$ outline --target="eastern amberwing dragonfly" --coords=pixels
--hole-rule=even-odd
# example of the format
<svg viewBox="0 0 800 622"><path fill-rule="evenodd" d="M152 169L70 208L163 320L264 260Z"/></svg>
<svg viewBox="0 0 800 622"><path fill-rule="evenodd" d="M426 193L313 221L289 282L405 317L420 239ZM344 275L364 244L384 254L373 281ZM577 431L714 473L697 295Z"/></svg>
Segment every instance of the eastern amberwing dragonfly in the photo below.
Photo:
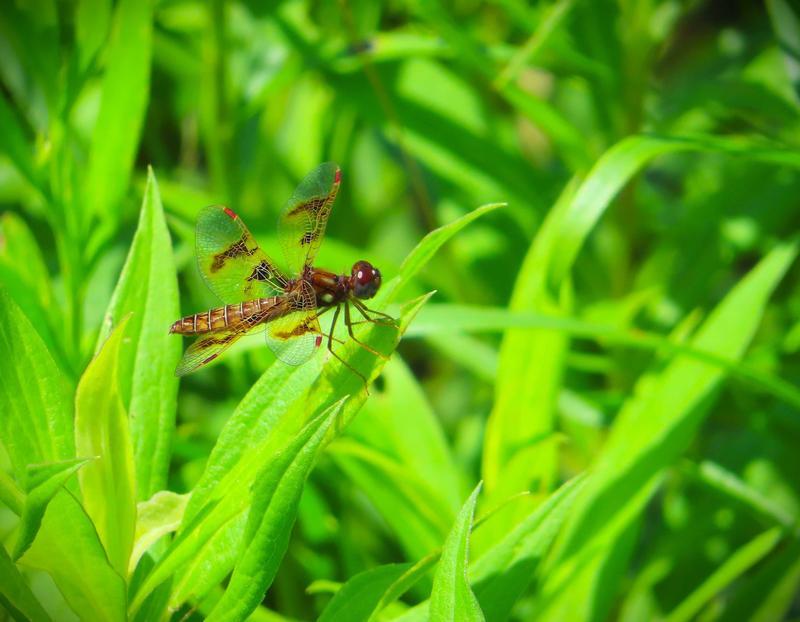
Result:
<svg viewBox="0 0 800 622"><path fill-rule="evenodd" d="M355 337L352 326L365 322L395 325L392 316L369 309L363 302L376 294L381 284L381 272L367 261L357 261L349 274L336 274L313 266L341 180L341 170L333 163L323 163L304 178L284 207L278 220L278 235L285 255L287 271L283 271L259 246L239 216L227 206L215 205L204 208L197 217L196 250L199 269L207 285L226 305L184 317L171 326L170 333L200 336L186 351L175 372L179 376L185 375L212 361L242 336L264 330L267 343L278 359L296 366L306 361L320 348L323 338L327 336L327 349L338 359L366 382L365 378L334 351L333 341L342 342L333 335L341 310L349 335L357 344L377 356L386 357ZM318 318L333 309L334 313L328 334L322 331ZM351 315L351 304L365 319L354 322Z"/></svg>

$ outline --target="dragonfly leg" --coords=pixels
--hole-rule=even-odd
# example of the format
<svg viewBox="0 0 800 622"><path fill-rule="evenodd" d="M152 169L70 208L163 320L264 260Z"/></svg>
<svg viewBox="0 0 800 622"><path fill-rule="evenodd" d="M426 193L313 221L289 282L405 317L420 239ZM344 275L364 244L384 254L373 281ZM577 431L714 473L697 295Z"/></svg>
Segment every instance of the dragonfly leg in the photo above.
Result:
<svg viewBox="0 0 800 622"><path fill-rule="evenodd" d="M345 313L345 322L350 338L361 347L374 355L388 361L389 357L382 353L374 349L370 346L357 339L353 330L353 323L351 320L349 304L345 301L344 305Z"/></svg>
<svg viewBox="0 0 800 622"><path fill-rule="evenodd" d="M398 322L390 315L370 309L357 299L350 300L364 318L364 321L352 322L353 325L367 322L371 323L396 327ZM377 318L369 317L368 312L378 316Z"/></svg>
<svg viewBox="0 0 800 622"><path fill-rule="evenodd" d="M331 354L356 375L361 378L364 384L367 394L369 394L367 378L348 363L333 350L333 335L335 327L340 311L340 306L337 306L332 321L330 331L328 335L327 348Z"/></svg>
<svg viewBox="0 0 800 622"><path fill-rule="evenodd" d="M344 344L346 341L336 338L333 333L333 327L336 321L336 313L332 324L330 334L320 331L320 333L323 337L327 337L340 344ZM328 311L334 308L338 311L338 307L329 306L331 307L326 307L321 311L316 314L315 318L318 319Z"/></svg>

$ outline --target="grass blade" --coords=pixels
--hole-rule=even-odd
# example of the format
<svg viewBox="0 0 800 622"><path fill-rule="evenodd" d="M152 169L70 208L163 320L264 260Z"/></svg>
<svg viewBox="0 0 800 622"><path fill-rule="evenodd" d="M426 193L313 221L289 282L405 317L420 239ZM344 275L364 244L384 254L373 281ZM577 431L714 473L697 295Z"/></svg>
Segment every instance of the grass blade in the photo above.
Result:
<svg viewBox="0 0 800 622"><path fill-rule="evenodd" d="M79 383L76 394L75 424L76 446L79 455L97 458L78 473L84 506L95 525L98 535L106 550L109 561L121 577L127 576L128 564L133 544L136 520L135 487L135 471L127 415L118 388L121 343L126 329L126 320L122 320L85 371Z"/></svg>
<svg viewBox="0 0 800 622"><path fill-rule="evenodd" d="M101 241L116 229L121 213L120 204L128 189L148 101L152 44L153 0L121 0L115 11L107 52L100 107L92 138L84 192L89 204L89 213L101 218L101 226L97 231Z"/></svg>
<svg viewBox="0 0 800 622"><path fill-rule="evenodd" d="M760 534L737 550L710 576L675 609L665 618L666 622L682 622L694 619L701 611L704 605L741 575L771 552L781 539L783 529L776 527Z"/></svg>
<svg viewBox="0 0 800 622"><path fill-rule="evenodd" d="M657 377L651 378L626 404L616 421L611 435L596 465L596 475L574 512L549 572L542 594L543 619L600 615L607 604L598 593L612 594L618 574L607 579L608 583L597 584L596 576L604 560L604 551L614 551L610 543L626 530L638 516L652 493L662 471L684 451L704 416L713 393L724 377L722 370L679 355ZM735 359L741 358L759 324L770 296L797 254L797 246L789 244L778 246L735 286L707 319L691 342L694 347Z"/></svg>
<svg viewBox="0 0 800 622"><path fill-rule="evenodd" d="M432 622L484 620L484 616L467 578L467 569L469 553L469 539L475 507L481 485L479 484L464 505L458 516L452 529L445 542L434 580L430 603L430 618Z"/></svg>
<svg viewBox="0 0 800 622"><path fill-rule="evenodd" d="M492 203L477 208L471 212L452 222L442 226L430 232L423 238L406 258L401 266L400 273L396 278L386 283L376 297L377 301L392 301L402 285L408 282L421 270L441 247L445 243L462 229L476 219L506 204L502 203Z"/></svg>
<svg viewBox="0 0 800 622"><path fill-rule="evenodd" d="M167 229L157 181L150 169L137 229L121 275L107 310L98 346L124 317L130 314L125 334L131 345L120 351L120 389L124 404L129 413L136 465L137 496L139 500L147 499L165 487L170 456L178 386L174 370L181 356L181 341L168 334L169 325L180 316L177 279L169 233Z"/></svg>

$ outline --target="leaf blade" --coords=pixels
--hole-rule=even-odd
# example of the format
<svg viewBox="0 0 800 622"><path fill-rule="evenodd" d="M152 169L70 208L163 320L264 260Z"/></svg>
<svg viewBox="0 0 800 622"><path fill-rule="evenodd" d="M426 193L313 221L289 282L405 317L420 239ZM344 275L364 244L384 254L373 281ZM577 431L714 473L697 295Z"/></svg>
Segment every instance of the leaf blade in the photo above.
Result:
<svg viewBox="0 0 800 622"><path fill-rule="evenodd" d="M128 321L124 320L114 331L81 377L76 393L75 422L76 448L79 455L97 458L81 470L78 476L85 510L95 524L99 537L107 552L110 563L121 576L126 576L134 539L136 520L135 489L135 470L127 416L118 388L120 348Z"/></svg>
<svg viewBox="0 0 800 622"><path fill-rule="evenodd" d="M437 622L468 620L481 622L485 619L477 599L470 586L467 575L469 551L469 539L475 507L481 484L478 485L463 506L443 547L440 562L434 577L430 603L430 620Z"/></svg>

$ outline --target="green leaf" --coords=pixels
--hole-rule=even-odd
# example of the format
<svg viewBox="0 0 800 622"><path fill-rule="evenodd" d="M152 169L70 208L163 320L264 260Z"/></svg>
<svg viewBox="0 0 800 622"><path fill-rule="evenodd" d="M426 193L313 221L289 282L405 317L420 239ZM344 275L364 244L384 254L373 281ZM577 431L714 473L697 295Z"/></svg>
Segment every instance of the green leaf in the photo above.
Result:
<svg viewBox="0 0 800 622"><path fill-rule="evenodd" d="M101 218L102 227L98 230L101 240L115 230L121 214L120 204L128 189L148 102L152 43L153 0L121 0L116 9L107 49L100 107L92 138L84 193L88 201L88 212Z"/></svg>
<svg viewBox="0 0 800 622"><path fill-rule="evenodd" d="M756 622L769 622L786 619L787 614L796 598L800 584L800 539L792 538L788 545L775 552L770 558L758 566L756 570L749 575L747 582L743 582L731 595L723 613L719 619L723 622L736 622L744 619Z"/></svg>
<svg viewBox="0 0 800 622"><path fill-rule="evenodd" d="M31 143L26 134L4 91L0 96L0 126L3 130L0 134L0 152L4 153L14 165L21 175L35 188L41 190L41 176L35 165Z"/></svg>
<svg viewBox="0 0 800 622"><path fill-rule="evenodd" d="M183 517L189 496L185 494L179 494L169 491L160 491L146 501L137 503L137 513L136 526L133 546L129 564L129 572L133 572L141 556L156 542L162 537L177 530Z"/></svg>
<svg viewBox="0 0 800 622"><path fill-rule="evenodd" d="M78 469L89 461L88 459L74 459L66 461L41 465L28 465L27 474L24 488L26 495L13 553L13 558L18 559L27 549L33 541L38 531L47 506L53 497L66 482Z"/></svg>
<svg viewBox="0 0 800 622"><path fill-rule="evenodd" d="M787 73L795 94L795 102L800 104L800 22L790 3L783 0L766 0L766 6L773 29L776 35L778 46L782 49Z"/></svg>
<svg viewBox="0 0 800 622"><path fill-rule="evenodd" d="M568 344L568 335L554 331L513 329L506 332L501 344L494 405L487 421L482 461L482 471L490 504L496 504L508 497L531 488L549 489L555 478L556 450L552 444L543 446L536 441L552 432L558 394L560 390ZM547 233L569 204L575 188L569 184L544 223L528 251L518 274L509 306L511 312L530 312L552 316L567 315L571 310L570 292L568 286L553 294L546 286L549 248ZM519 508L493 523L482 539L497 539L522 517Z"/></svg>
<svg viewBox="0 0 800 622"><path fill-rule="evenodd" d="M334 596L325 608L319 618L317 622L364 622L368 621L387 590L411 568L413 564L387 564L359 573L348 580L345 584Z"/></svg>
<svg viewBox="0 0 800 622"><path fill-rule="evenodd" d="M576 506L548 573L542 592L542 601L547 603L541 619L585 618L604 615L602 610L609 604L600 596L614 593L621 569L601 582L596 580L608 552L614 552L613 542L634 523L655 489L661 474L687 447L707 411L710 401L724 376L723 371L711 365L683 356L676 356L660 374L647 378L628 401L616 419L612 432L595 466L595 476ZM760 322L769 297L797 255L797 245L779 245L739 282L710 315L691 341L692 347L737 360L742 357Z"/></svg>
<svg viewBox="0 0 800 622"><path fill-rule="evenodd" d="M219 435L200 479L192 491L183 521L184 526L188 525L206 504L225 490L229 482L253 471L257 449L268 439L280 419L295 402L303 397L320 372L322 364L318 356L301 366L291 366L279 363L273 364L251 388L228 419Z"/></svg>
<svg viewBox="0 0 800 622"><path fill-rule="evenodd" d="M63 488L52 500L48 506L38 535L19 563L48 572L71 608L80 620L94 620L125 621L126 588L124 580L111 566L91 520L76 499Z"/></svg>
<svg viewBox="0 0 800 622"><path fill-rule="evenodd" d="M31 322L62 369L69 370L62 350L63 344L59 343L58 332L60 325L60 318L53 315L54 297L51 286L51 276L35 238L23 219L12 212L8 212L0 216L0 280Z"/></svg>
<svg viewBox="0 0 800 622"><path fill-rule="evenodd" d="M741 361L737 361L699 349L678 339L637 328L622 329L615 325L594 323L573 317L511 310L495 307L432 303L423 308L414 323L407 332L406 337L424 337L428 340L447 341L462 333L499 332L510 329L542 329L565 333L573 337L592 339L602 344L611 343L639 349L659 351L665 353L684 354L715 366L772 394L792 406L800 408L800 392L795 385L773 374L766 374ZM491 369L485 360L471 365L481 367L483 375L493 379L497 372Z"/></svg>
<svg viewBox="0 0 800 622"><path fill-rule="evenodd" d="M85 71L94 59L107 37L112 15L112 4L110 0L78 0L75 16L75 38L78 49L78 62L81 71Z"/></svg>
<svg viewBox="0 0 800 622"><path fill-rule="evenodd" d="M120 348L127 325L127 319L123 319L88 366L79 383L76 394L75 429L77 451L79 455L97 458L78 472L85 511L92 519L112 565L122 578L126 576L133 543L136 521L135 480L133 453L128 426L128 418L119 391L118 381L120 370Z"/></svg>
<svg viewBox="0 0 800 622"><path fill-rule="evenodd" d="M482 609L488 620L507 620L514 604L535 578L544 557L547 553L565 521L586 481L586 476L580 475L565 483L534 510L508 534L486 551L470 568L470 578Z"/></svg>
<svg viewBox="0 0 800 622"><path fill-rule="evenodd" d="M175 416L178 382L173 372L182 354L181 340L167 333L170 324L180 316L178 286L169 233L167 229L157 182L150 169L138 225L127 259L107 311L98 347L124 317L130 315L125 334L131 345L120 351L120 390L124 404L129 413L136 465L137 500L147 499L166 486Z"/></svg>
<svg viewBox="0 0 800 622"><path fill-rule="evenodd" d="M697 136L676 138L644 135L625 138L608 150L597 162L578 187L574 182L568 185L542 225L527 254L519 273L510 304L510 310L561 315L569 314L571 307L570 271L587 238L616 195L645 164L657 156L682 151L714 151L735 155L746 155L749 160L779 163L800 168L800 157L791 150L750 140ZM555 407L569 341L548 331L527 331L511 330L505 335L501 348L495 406L488 420L482 467L487 496L492 499L503 498L530 487L532 479L549 486L555 476L555 448L538 450L536 460L532 460L530 453L533 440L552 431L555 419ZM508 524L498 522L493 527L499 531L509 527L518 516L512 515Z"/></svg>
<svg viewBox="0 0 800 622"><path fill-rule="evenodd" d="M524 518L517 527L493 544L486 552L470 565L469 578L484 614L490 620L505 620L516 599L536 577L541 561L560 531L586 481L586 476L580 475L567 482ZM401 595L408 587L432 563L438 559L438 553L432 553L418 563L388 591L381 604L386 604ZM430 601L424 601L397 619L405 622L422 622L428 620ZM489 514L473 524L473 539L477 525L495 517Z"/></svg>
<svg viewBox="0 0 800 622"><path fill-rule="evenodd" d="M734 580L766 556L775 547L782 537L782 529L776 527L760 534L737 550L665 618L666 622L681 622L695 619L705 605L715 596L730 585Z"/></svg>
<svg viewBox="0 0 800 622"><path fill-rule="evenodd" d="M4 547L0 545L0 606L15 620L22 622L32 621L30 622L49 621L50 618L32 592L27 582L8 555Z"/></svg>
<svg viewBox="0 0 800 622"><path fill-rule="evenodd" d="M440 544L447 533L449 520L453 517L449 507L418 474L411 472L403 464L381 452L351 440L341 439L332 444L329 450L331 456L347 477L364 492L399 540L410 558L421 557Z"/></svg>
<svg viewBox="0 0 800 622"><path fill-rule="evenodd" d="M421 240L406 258L401 266L399 275L384 285L376 297L378 304L382 301L392 301L402 285L410 281L430 260L437 251L453 236L476 219L506 204L502 203L494 203L482 206L457 219L430 232Z"/></svg>
<svg viewBox="0 0 800 622"><path fill-rule="evenodd" d="M9 455L18 481L24 481L27 464L57 462L73 458L75 454L72 414L71 390L67 381L29 320L4 288L0 287L0 351L3 355L0 359L0 437Z"/></svg>
<svg viewBox="0 0 800 622"><path fill-rule="evenodd" d="M463 506L443 547L442 554L434 579L430 603L430 618L432 622L484 620L484 616L477 599L473 593L467 577L467 568L469 553L469 539L475 507L481 484L479 484Z"/></svg>
<svg viewBox="0 0 800 622"><path fill-rule="evenodd" d="M325 436L334 420L339 415L343 401L339 402L306 425L287 448L274 458L259 475L253 490L253 500L238 560L224 595L208 616L208 620L244 620L261 602L277 571L287 547L303 487L318 454Z"/></svg>
<svg viewBox="0 0 800 622"><path fill-rule="evenodd" d="M779 504L761 491L755 488L718 464L710 461L704 461L697 466L696 473L701 480L749 507L758 515L767 518L788 529L792 528L796 522L796 518Z"/></svg>

